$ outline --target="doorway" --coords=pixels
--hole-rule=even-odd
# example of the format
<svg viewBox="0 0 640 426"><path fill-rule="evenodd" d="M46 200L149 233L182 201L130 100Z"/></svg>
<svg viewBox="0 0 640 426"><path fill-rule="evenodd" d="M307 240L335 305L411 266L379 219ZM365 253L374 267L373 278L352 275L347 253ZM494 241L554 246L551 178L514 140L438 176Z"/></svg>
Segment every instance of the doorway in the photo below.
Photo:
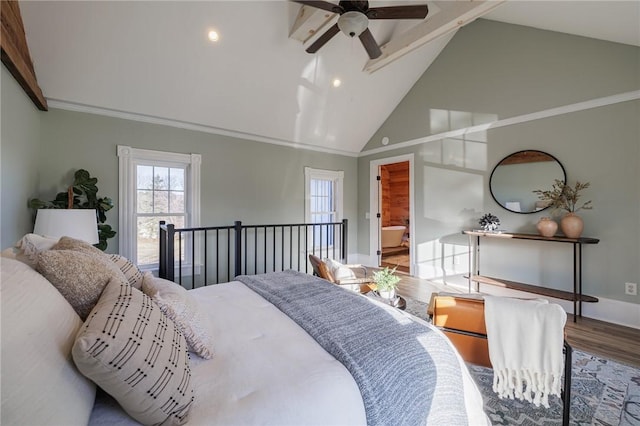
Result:
<svg viewBox="0 0 640 426"><path fill-rule="evenodd" d="M412 182L413 154L372 161L371 166L372 179L371 186L371 224L370 238L372 257L375 256L375 264L382 267L396 267L399 272L412 273L412 246L413 186Z"/></svg>

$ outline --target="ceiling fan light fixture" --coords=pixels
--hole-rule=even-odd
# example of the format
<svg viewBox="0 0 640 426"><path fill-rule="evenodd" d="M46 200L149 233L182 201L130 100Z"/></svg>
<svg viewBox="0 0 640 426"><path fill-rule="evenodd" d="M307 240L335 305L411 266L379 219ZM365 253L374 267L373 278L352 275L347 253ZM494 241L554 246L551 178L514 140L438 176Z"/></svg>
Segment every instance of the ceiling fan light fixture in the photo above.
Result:
<svg viewBox="0 0 640 426"><path fill-rule="evenodd" d="M345 34L350 37L360 36L368 27L368 19L366 15L360 12L354 11L349 11L342 14L338 19L337 24L339 29Z"/></svg>

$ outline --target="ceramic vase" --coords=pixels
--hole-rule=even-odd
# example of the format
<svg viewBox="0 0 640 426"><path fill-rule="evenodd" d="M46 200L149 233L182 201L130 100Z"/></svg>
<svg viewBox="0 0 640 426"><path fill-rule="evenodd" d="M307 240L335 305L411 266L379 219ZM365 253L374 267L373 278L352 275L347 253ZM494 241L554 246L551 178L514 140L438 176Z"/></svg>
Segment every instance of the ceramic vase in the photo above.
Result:
<svg viewBox="0 0 640 426"><path fill-rule="evenodd" d="M561 220L560 226L564 234L569 238L579 238L582 233L584 225L582 218L574 213L570 212L565 215Z"/></svg>
<svg viewBox="0 0 640 426"><path fill-rule="evenodd" d="M558 229L558 225L556 221L548 217L541 217L537 224L537 228L540 234L545 237L553 237Z"/></svg>

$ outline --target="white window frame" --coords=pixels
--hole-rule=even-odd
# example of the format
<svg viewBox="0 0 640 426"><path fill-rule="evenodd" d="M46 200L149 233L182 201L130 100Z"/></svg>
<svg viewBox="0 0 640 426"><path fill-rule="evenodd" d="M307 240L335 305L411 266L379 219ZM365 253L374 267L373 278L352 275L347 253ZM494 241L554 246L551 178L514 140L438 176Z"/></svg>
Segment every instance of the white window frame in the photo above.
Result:
<svg viewBox="0 0 640 426"><path fill-rule="evenodd" d="M151 164L172 167L182 167L186 168L185 181L185 206L186 212L185 227L200 227L201 194L201 184L200 180L202 159L200 154L185 154L133 148L128 146L118 145L117 150L119 161L119 253L137 264L137 236L135 230L136 188L135 169L138 164ZM157 265L150 265L147 269L157 269ZM185 259L190 259L190 255L185 253Z"/></svg>
<svg viewBox="0 0 640 426"><path fill-rule="evenodd" d="M311 223L311 181L317 179L332 180L334 183L334 190L336 218L335 222L340 222L343 218L343 191L344 171L338 171L318 169L307 167L304 168L305 178L305 221Z"/></svg>
<svg viewBox="0 0 640 426"><path fill-rule="evenodd" d="M341 222L344 216L343 213L343 193L344 171L340 171L317 169L306 167L304 168L305 180L305 223L311 223L311 181L315 179L330 180L334 181L334 202L336 215L335 222ZM312 239L309 235L309 244L311 244ZM308 247L308 249L313 249L313 247ZM313 232L309 229L309 233Z"/></svg>

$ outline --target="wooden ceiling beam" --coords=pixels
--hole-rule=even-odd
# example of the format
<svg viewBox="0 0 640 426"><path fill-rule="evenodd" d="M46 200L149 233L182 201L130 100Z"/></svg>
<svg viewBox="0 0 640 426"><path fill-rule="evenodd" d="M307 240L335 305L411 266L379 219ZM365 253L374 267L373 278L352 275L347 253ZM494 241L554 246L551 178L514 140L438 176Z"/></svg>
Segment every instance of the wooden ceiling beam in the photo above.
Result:
<svg viewBox="0 0 640 426"><path fill-rule="evenodd" d="M333 13L306 5L302 5L299 10L297 17L292 26L289 36L291 38L305 43L327 25L337 15Z"/></svg>
<svg viewBox="0 0 640 426"><path fill-rule="evenodd" d="M37 82L34 68L30 57L23 23L20 12L18 1L12 1L2 0L0 3L0 10L1 32L0 36L1 56L2 62L34 103L38 109L45 111L48 110L47 102Z"/></svg>
<svg viewBox="0 0 640 426"><path fill-rule="evenodd" d="M411 28L404 33L381 46L382 55L378 58L369 61L365 64L364 71L372 73L378 70L406 54L430 41L456 30L482 16L502 4L505 0L468 0L462 1L442 1L434 2L439 10L433 16L427 16L425 21Z"/></svg>

